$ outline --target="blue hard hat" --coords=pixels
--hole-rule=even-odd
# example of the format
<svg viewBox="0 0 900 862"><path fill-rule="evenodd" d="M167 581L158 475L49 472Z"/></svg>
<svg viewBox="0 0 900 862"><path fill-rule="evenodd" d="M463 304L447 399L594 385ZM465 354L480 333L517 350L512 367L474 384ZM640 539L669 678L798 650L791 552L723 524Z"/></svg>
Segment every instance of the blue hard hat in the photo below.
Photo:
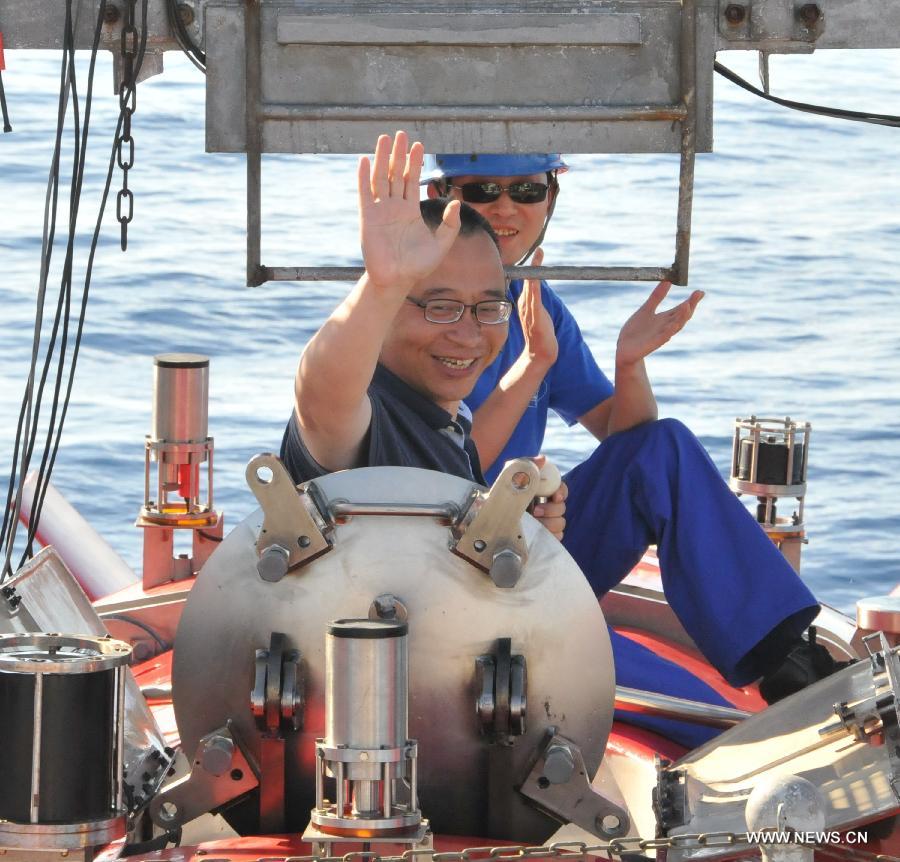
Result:
<svg viewBox="0 0 900 862"><path fill-rule="evenodd" d="M437 154L430 158L432 162L432 169L425 182L433 180L464 175L483 176L523 176L551 171L565 172L569 168L558 153L506 154L476 154Z"/></svg>

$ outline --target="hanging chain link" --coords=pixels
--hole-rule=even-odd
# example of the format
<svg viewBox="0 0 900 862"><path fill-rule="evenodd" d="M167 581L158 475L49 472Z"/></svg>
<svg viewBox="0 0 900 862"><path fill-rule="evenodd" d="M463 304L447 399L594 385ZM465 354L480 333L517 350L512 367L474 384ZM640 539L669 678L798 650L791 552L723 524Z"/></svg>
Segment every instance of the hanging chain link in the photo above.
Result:
<svg viewBox="0 0 900 862"><path fill-rule="evenodd" d="M134 163L135 145L131 127L131 119L136 107L136 94L135 63L139 42L139 33L135 23L135 9L137 0L124 0L124 21L121 33L121 48L123 75L119 88L120 113L122 120L121 130L116 142L116 163L122 171L122 188L118 191L116 203L116 216L121 228L121 251L127 250L127 228L133 217L134 203L133 194L128 185L128 174Z"/></svg>
<svg viewBox="0 0 900 862"><path fill-rule="evenodd" d="M648 851L675 849L683 850L734 847L732 856L758 852L756 845L750 844L748 834L721 831L655 838L627 837L596 844L573 841L557 842L543 846L485 846L468 848L458 851L439 852L433 849L411 849L399 855L383 856L373 851L353 852L338 856L309 855L280 857L261 857L255 862L471 862L478 859L507 862L535 857L550 858L583 859L590 857L620 858L625 854ZM857 862L900 862L900 858L884 854L877 854L843 845L826 845L816 844L815 850L839 859Z"/></svg>

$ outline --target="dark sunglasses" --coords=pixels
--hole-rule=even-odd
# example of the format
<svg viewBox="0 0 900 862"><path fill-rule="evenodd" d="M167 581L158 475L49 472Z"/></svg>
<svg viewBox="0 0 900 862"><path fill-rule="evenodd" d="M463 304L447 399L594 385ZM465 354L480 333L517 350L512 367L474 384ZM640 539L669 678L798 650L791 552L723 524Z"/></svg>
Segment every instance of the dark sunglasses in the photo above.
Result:
<svg viewBox="0 0 900 862"><path fill-rule="evenodd" d="M524 204L533 204L541 202L546 199L549 187L546 183L523 181L504 186L494 182L475 182L449 187L459 189L464 202L482 204L495 202L505 190L513 202Z"/></svg>

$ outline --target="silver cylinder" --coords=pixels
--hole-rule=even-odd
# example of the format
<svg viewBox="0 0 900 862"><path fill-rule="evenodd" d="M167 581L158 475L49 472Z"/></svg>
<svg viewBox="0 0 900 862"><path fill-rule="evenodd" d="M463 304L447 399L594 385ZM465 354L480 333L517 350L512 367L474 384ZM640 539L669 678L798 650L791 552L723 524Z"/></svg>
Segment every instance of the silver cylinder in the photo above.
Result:
<svg viewBox="0 0 900 862"><path fill-rule="evenodd" d="M151 433L151 440L173 443L204 443L208 436L208 398L209 358L203 355L186 353L158 354L154 359L153 403Z"/></svg>
<svg viewBox="0 0 900 862"><path fill-rule="evenodd" d="M354 749L398 748L406 744L408 733L408 683L407 624L401 622L363 619L336 620L329 625L326 642L326 744L330 747L346 747Z"/></svg>

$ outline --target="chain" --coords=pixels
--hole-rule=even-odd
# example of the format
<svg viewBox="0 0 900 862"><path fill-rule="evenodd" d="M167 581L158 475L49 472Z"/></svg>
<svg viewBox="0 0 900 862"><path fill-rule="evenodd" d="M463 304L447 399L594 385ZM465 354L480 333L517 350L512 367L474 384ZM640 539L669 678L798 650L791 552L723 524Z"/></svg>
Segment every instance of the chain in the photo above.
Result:
<svg viewBox="0 0 900 862"><path fill-rule="evenodd" d="M529 846L521 845L472 847L460 851L440 852L433 849L411 849L399 855L383 856L373 851L353 852L340 856L325 856L311 855L280 857L262 857L255 862L421 862L471 862L476 859L509 862L535 857L548 858L580 858L603 856L610 859L630 853L669 849L688 850L700 848L720 848L733 847L738 855L743 851L755 852L755 845L749 844L749 834L722 831L655 838L627 837L596 844L573 841L557 842L544 846ZM816 845L816 850L843 860L859 860L863 862L900 862L898 857L872 853L841 845Z"/></svg>
<svg viewBox="0 0 900 862"><path fill-rule="evenodd" d="M135 147L132 135L131 121L136 105L135 61L139 42L139 33L135 23L135 9L137 0L124 0L124 21L121 33L121 52L123 63L123 77L119 87L120 114L122 121L121 131L116 142L116 163L122 171L122 188L118 191L116 203L116 216L121 228L121 248L124 252L127 247L127 225L132 221L134 204L133 194L128 185L128 174L134 163Z"/></svg>

